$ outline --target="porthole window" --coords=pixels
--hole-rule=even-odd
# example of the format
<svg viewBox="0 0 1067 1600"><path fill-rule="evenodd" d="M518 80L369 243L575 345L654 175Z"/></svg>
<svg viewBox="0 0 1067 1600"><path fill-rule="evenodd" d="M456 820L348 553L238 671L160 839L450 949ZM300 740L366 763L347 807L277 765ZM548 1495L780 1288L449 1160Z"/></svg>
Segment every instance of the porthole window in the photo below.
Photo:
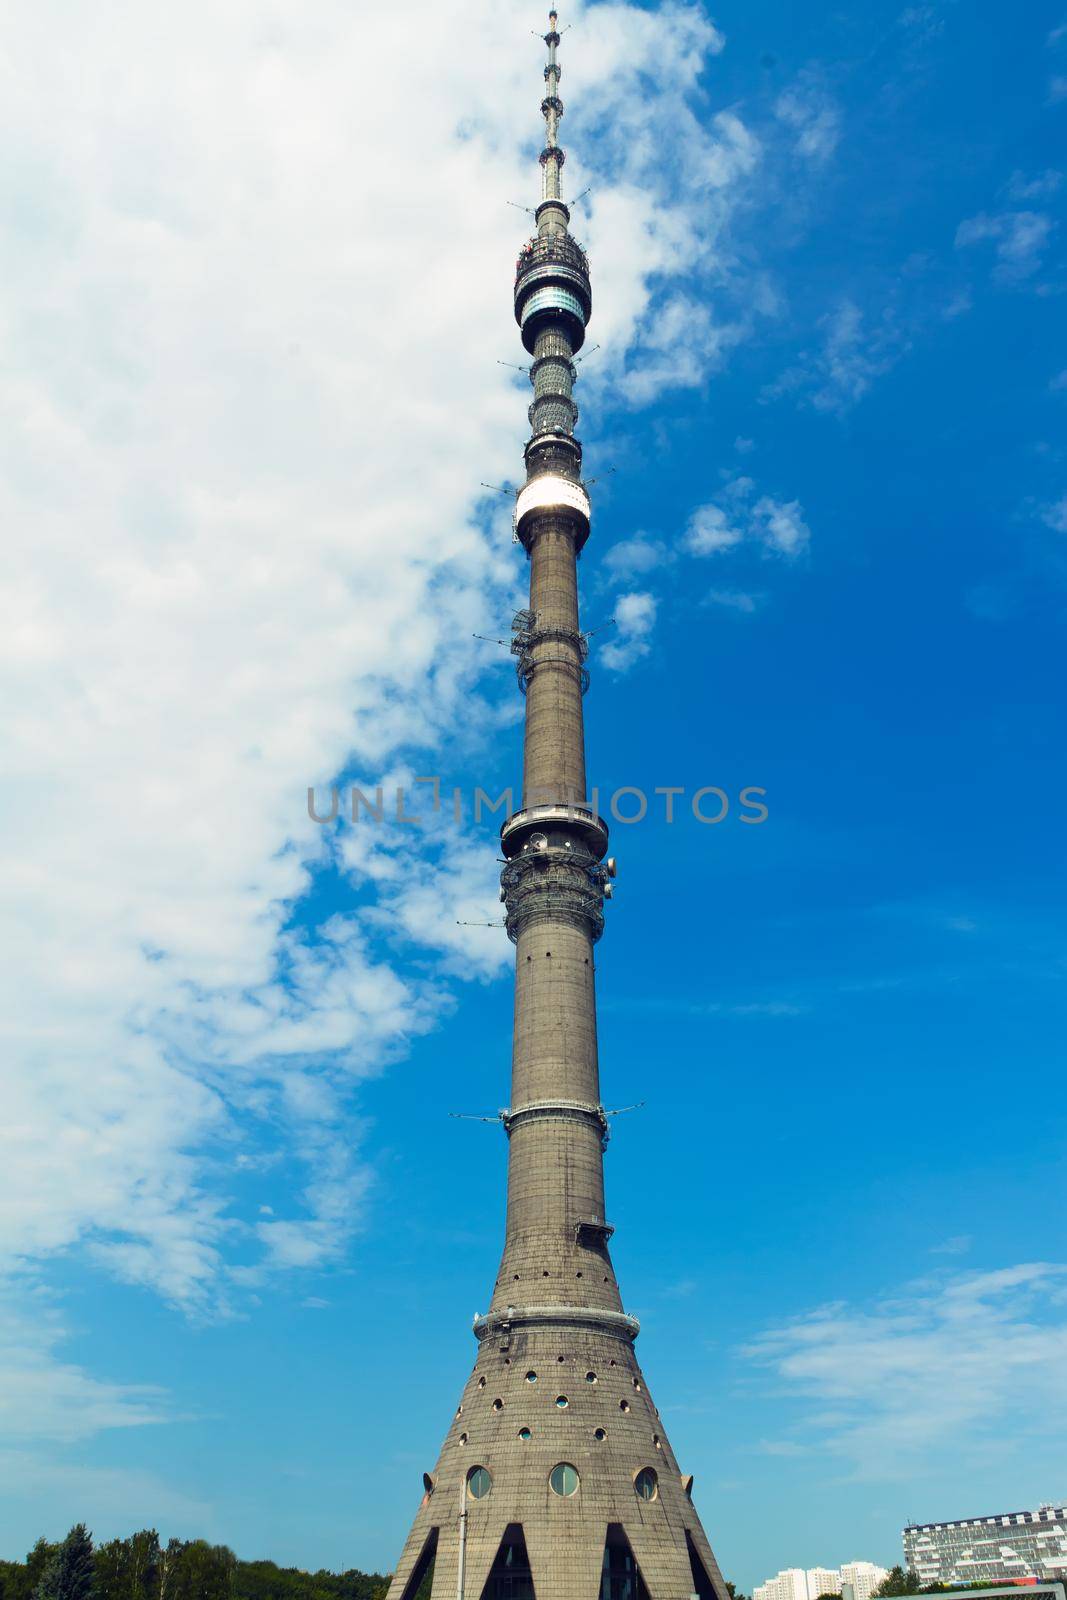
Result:
<svg viewBox="0 0 1067 1600"><path fill-rule="evenodd" d="M461 1445L466 1445L468 1441L468 1434L465 1432L460 1434L459 1441Z"/></svg>
<svg viewBox="0 0 1067 1600"><path fill-rule="evenodd" d="M585 1376L585 1380L587 1383L594 1384L597 1382L597 1374L592 1371L588 1371Z"/></svg>
<svg viewBox="0 0 1067 1600"><path fill-rule="evenodd" d="M519 1428L517 1437L524 1442L528 1441L531 1437L531 1431L528 1427L524 1427L520 1429Z"/></svg>
<svg viewBox="0 0 1067 1600"><path fill-rule="evenodd" d="M656 1472L650 1468L643 1468L636 1476L634 1480L635 1492L639 1498L650 1501L657 1497L658 1489L658 1480Z"/></svg>
<svg viewBox="0 0 1067 1600"><path fill-rule="evenodd" d="M482 1466L476 1466L471 1468L467 1476L467 1490L471 1497L477 1500L483 1499L491 1492L492 1484L492 1478L487 1469Z"/></svg>
<svg viewBox="0 0 1067 1600"><path fill-rule="evenodd" d="M661 1450L662 1446L660 1436L657 1434L653 1434L653 1442L654 1446L657 1450Z"/></svg>
<svg viewBox="0 0 1067 1600"><path fill-rule="evenodd" d="M537 1383L537 1374L535 1370L526 1371L525 1377L525 1381L531 1384Z"/></svg>
<svg viewBox="0 0 1067 1600"><path fill-rule="evenodd" d="M629 1412L630 1406L626 1400L622 1400L620 1403L620 1410L625 1413Z"/></svg>
<svg viewBox="0 0 1067 1600"><path fill-rule="evenodd" d="M568 1407L569 1403L568 1397L564 1395L560 1395L556 1397L555 1403L558 1409L564 1409Z"/></svg>
<svg viewBox="0 0 1067 1600"><path fill-rule="evenodd" d="M557 1363L561 1364L565 1362L565 1356L561 1354L557 1356Z"/></svg>
<svg viewBox="0 0 1067 1600"><path fill-rule="evenodd" d="M597 1442L603 1442L606 1437L606 1431L602 1428L597 1428L594 1432L594 1437Z"/></svg>
<svg viewBox="0 0 1067 1600"><path fill-rule="evenodd" d="M577 1470L571 1463L560 1463L555 1466L550 1473L549 1482L552 1491L559 1496L566 1497L574 1495L579 1488L580 1478Z"/></svg>
<svg viewBox="0 0 1067 1600"><path fill-rule="evenodd" d="M478 1383L478 1388L481 1390L486 1387L486 1380L485 1376L480 1376Z"/></svg>
<svg viewBox="0 0 1067 1600"><path fill-rule="evenodd" d="M503 1408L503 1401L499 1397L493 1400L493 1410L496 1412L500 1412Z"/></svg>
<svg viewBox="0 0 1067 1600"><path fill-rule="evenodd" d="M640 1381L636 1378L632 1379L632 1384L635 1391L640 1392L641 1390L641 1385Z"/></svg>

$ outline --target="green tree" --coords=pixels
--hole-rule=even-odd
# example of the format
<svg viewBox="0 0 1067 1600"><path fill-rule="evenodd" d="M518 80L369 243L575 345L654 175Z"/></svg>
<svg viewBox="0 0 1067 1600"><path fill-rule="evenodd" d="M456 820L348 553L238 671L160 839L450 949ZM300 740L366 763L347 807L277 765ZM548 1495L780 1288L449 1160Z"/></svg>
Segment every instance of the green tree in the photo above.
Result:
<svg viewBox="0 0 1067 1600"><path fill-rule="evenodd" d="M97 1600L154 1600L157 1591L160 1550L158 1533L153 1529L138 1532L127 1538L113 1540L96 1549L95 1568Z"/></svg>
<svg viewBox="0 0 1067 1600"><path fill-rule="evenodd" d="M66 1538L56 1549L40 1577L33 1591L33 1600L94 1600L95 1593L93 1544L91 1536L84 1524L77 1524L71 1529Z"/></svg>
<svg viewBox="0 0 1067 1600"><path fill-rule="evenodd" d="M873 1593L876 1596L889 1598L914 1595L920 1592L920 1585L917 1573L911 1567L906 1570L898 1564L891 1568L887 1576Z"/></svg>

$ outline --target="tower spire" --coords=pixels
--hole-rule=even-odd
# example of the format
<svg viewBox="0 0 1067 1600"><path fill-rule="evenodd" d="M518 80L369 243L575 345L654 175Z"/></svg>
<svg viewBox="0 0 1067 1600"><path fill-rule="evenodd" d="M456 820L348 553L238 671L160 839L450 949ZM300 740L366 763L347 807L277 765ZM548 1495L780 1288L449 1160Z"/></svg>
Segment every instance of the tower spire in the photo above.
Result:
<svg viewBox="0 0 1067 1600"><path fill-rule="evenodd" d="M511 1098L502 1119L509 1146L504 1249L489 1308L474 1321L478 1355L395 1575L388 1600L413 1600L433 1562L432 1600L725 1600L725 1587L636 1360L637 1319L624 1311L608 1246L614 1229L606 1222L603 1162L609 1124L600 1093L593 955L616 867L608 855L608 828L587 800L583 700L589 681L586 639L579 622L577 559L590 534L591 505L582 479L574 362L593 308L588 259L569 231L569 211L562 199L557 14L549 13L542 190L535 235L522 246L516 265L513 305L523 344L532 359L526 480L515 502L515 531L530 563L529 605L515 617L513 646L525 705L522 806L503 823L501 890L508 936L516 946ZM649 1184L649 1199L671 1207L670 1184Z"/></svg>

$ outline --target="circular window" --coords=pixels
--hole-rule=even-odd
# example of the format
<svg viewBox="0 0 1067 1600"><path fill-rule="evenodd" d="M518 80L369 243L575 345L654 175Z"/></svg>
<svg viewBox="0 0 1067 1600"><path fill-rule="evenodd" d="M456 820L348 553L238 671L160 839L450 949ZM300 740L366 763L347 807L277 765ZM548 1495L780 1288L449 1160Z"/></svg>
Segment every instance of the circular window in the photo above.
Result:
<svg viewBox="0 0 1067 1600"><path fill-rule="evenodd" d="M483 1390L486 1386L486 1380L485 1376L480 1376L478 1383L478 1388Z"/></svg>
<svg viewBox="0 0 1067 1600"><path fill-rule="evenodd" d="M524 1427L517 1431L519 1432L517 1436L521 1441L527 1442L531 1437L531 1431L528 1427Z"/></svg>
<svg viewBox="0 0 1067 1600"><path fill-rule="evenodd" d="M466 1445L468 1441L468 1434L465 1432L460 1434L459 1441L461 1445Z"/></svg>
<svg viewBox="0 0 1067 1600"><path fill-rule="evenodd" d="M526 1372L525 1377L525 1381L532 1384L537 1382L537 1375L536 1371L531 1370Z"/></svg>
<svg viewBox="0 0 1067 1600"><path fill-rule="evenodd" d="M636 1377L632 1381L633 1387L635 1391L640 1392L641 1388L641 1383Z"/></svg>
<svg viewBox="0 0 1067 1600"><path fill-rule="evenodd" d="M620 1402L620 1410L625 1413L629 1412L630 1408L629 1404L625 1399Z"/></svg>
<svg viewBox="0 0 1067 1600"><path fill-rule="evenodd" d="M560 1395L556 1397L555 1403L558 1409L564 1409L568 1407L569 1403L568 1397L564 1395Z"/></svg>
<svg viewBox="0 0 1067 1600"><path fill-rule="evenodd" d="M577 1469L570 1463L560 1463L555 1466L550 1473L549 1482L552 1491L562 1497L568 1497L574 1495L579 1487L580 1479Z"/></svg>
<svg viewBox="0 0 1067 1600"><path fill-rule="evenodd" d="M487 1469L481 1466L476 1466L470 1469L467 1478L467 1490L471 1497L477 1500L484 1498L490 1493L492 1486L492 1478Z"/></svg>
<svg viewBox="0 0 1067 1600"><path fill-rule="evenodd" d="M495 1412L500 1412L503 1408L503 1400L497 1397L493 1402L493 1408Z"/></svg>
<svg viewBox="0 0 1067 1600"><path fill-rule="evenodd" d="M661 1451L662 1447L660 1436L657 1434L653 1434L653 1442L656 1449Z"/></svg>
<svg viewBox="0 0 1067 1600"><path fill-rule="evenodd" d="M658 1485L657 1473L652 1468L643 1468L636 1476L634 1480L634 1486L637 1496L644 1500L653 1500L657 1497Z"/></svg>
<svg viewBox="0 0 1067 1600"><path fill-rule="evenodd" d="M587 1383L594 1384L597 1382L597 1373L590 1371L585 1374L585 1380Z"/></svg>
<svg viewBox="0 0 1067 1600"><path fill-rule="evenodd" d="M594 1437L596 1441L601 1442L606 1438L606 1431L602 1428L597 1428L594 1432Z"/></svg>

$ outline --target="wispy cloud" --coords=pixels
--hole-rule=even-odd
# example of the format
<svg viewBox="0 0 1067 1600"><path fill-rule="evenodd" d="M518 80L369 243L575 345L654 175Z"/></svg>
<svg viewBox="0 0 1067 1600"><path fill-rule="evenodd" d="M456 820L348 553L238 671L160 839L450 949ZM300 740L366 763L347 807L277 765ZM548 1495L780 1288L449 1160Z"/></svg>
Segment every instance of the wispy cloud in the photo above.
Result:
<svg viewBox="0 0 1067 1600"><path fill-rule="evenodd" d="M1023 172L1018 170L1013 173L1007 185L1007 194L1012 201L1018 202L1049 198L1057 192L1062 185L1063 175L1059 170L1050 168L1041 173L1028 177Z"/></svg>
<svg viewBox="0 0 1067 1600"><path fill-rule="evenodd" d="M7 1446L29 1439L64 1444L85 1439L105 1430L139 1428L169 1421L165 1395L156 1388L113 1382L89 1375L82 1367L63 1359L60 1350L68 1334L57 1306L39 1290L30 1288L20 1293L16 1284L6 1285L4 1310L0 1313L0 1428Z"/></svg>
<svg viewBox="0 0 1067 1600"><path fill-rule="evenodd" d="M1040 513L1041 521L1055 532L1067 534L1067 495L1064 495L1057 501L1043 508Z"/></svg>
<svg viewBox="0 0 1067 1600"><path fill-rule="evenodd" d="M774 1375L780 1396L794 1395L802 1411L804 1437L850 1461L856 1478L903 1478L939 1457L974 1459L979 1453L1002 1451L1006 1426L1017 1443L1061 1438L1067 1411L1067 1264L1034 1262L992 1271L945 1274L862 1306L840 1301L766 1331L743 1350L746 1360Z"/></svg>
<svg viewBox="0 0 1067 1600"><path fill-rule="evenodd" d="M872 327L855 301L845 299L819 321L823 337L820 349L805 352L772 383L765 387L760 397L763 402L794 393L800 401L822 411L842 413L850 409L866 395L875 380L889 371L907 347L907 339L888 312Z"/></svg>
<svg viewBox="0 0 1067 1600"><path fill-rule="evenodd" d="M747 615L753 615L766 600L766 594L762 592L754 592L736 589L712 588L707 591L702 604L728 609Z"/></svg>
<svg viewBox="0 0 1067 1600"><path fill-rule="evenodd" d="M993 276L995 281L1005 286L1017 286L1029 279L1038 271L1054 227L1053 221L1047 214L1030 210L1021 210L993 214L981 213L960 223L955 234L955 247L962 250L986 242L993 242L995 258Z"/></svg>
<svg viewBox="0 0 1067 1600"><path fill-rule="evenodd" d="M930 1253L950 1256L963 1255L969 1251L973 1243L973 1237L969 1235L956 1235L946 1239L939 1244L931 1247Z"/></svg>
<svg viewBox="0 0 1067 1600"><path fill-rule="evenodd" d="M775 104L775 115L794 132L794 150L802 158L817 163L826 162L836 149L840 136L842 118L840 110L823 88L812 77L804 77L780 95Z"/></svg>

